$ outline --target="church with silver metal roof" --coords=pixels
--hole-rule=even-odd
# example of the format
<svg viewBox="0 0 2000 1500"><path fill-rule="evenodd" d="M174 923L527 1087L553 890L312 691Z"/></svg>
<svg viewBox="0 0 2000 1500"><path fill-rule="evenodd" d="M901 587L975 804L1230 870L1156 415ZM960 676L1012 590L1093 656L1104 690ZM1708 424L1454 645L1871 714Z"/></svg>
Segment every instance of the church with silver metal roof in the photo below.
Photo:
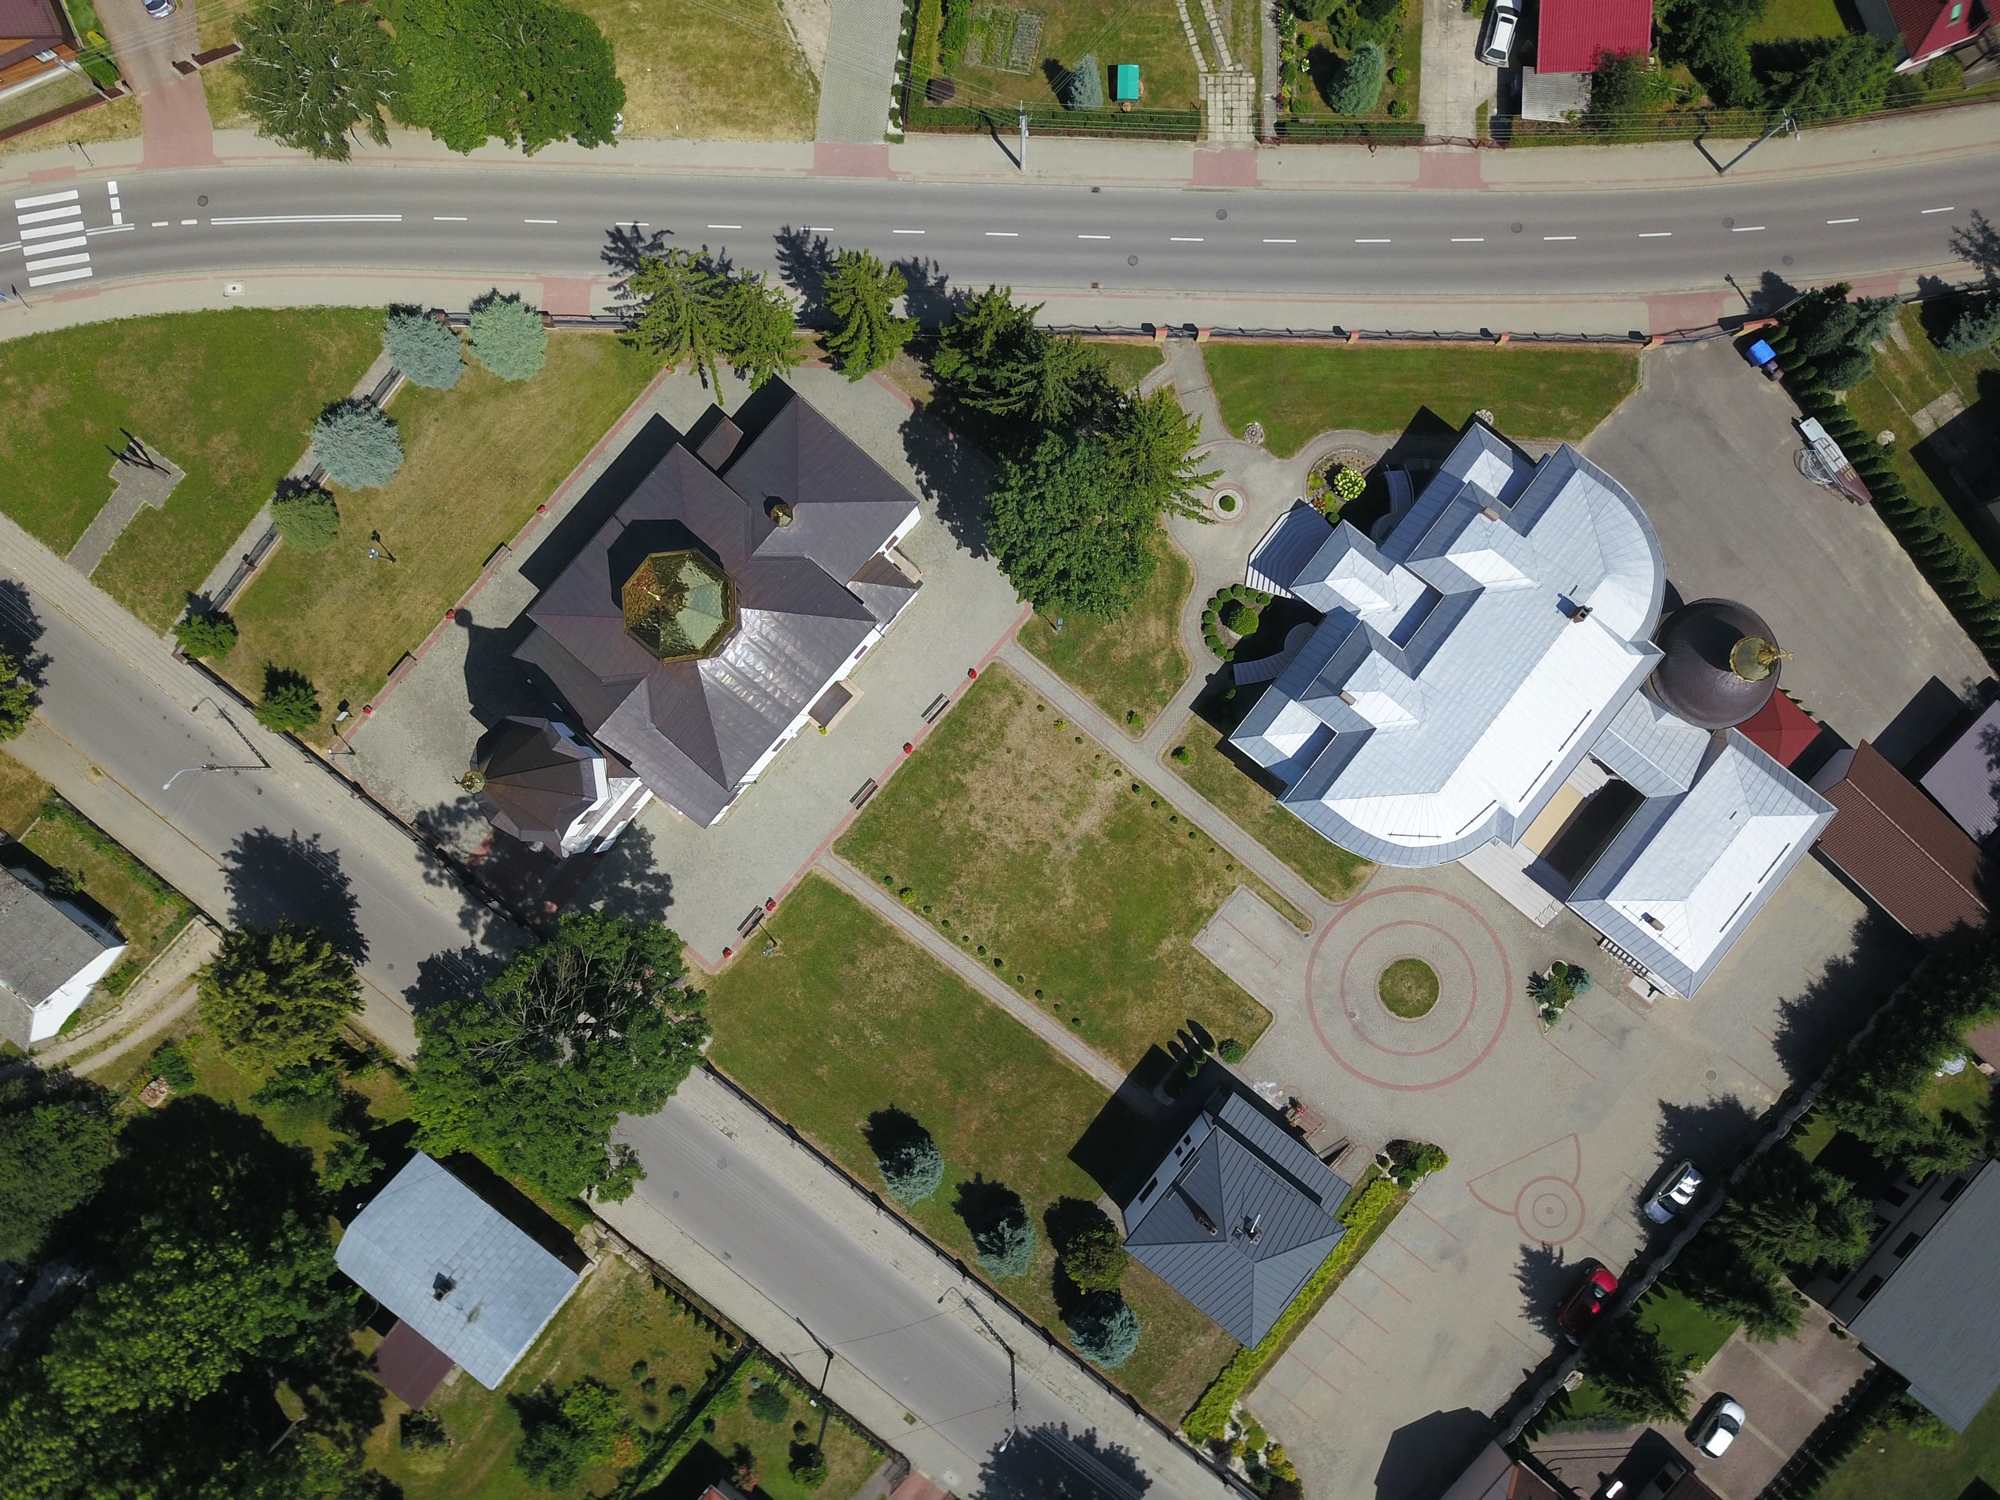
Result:
<svg viewBox="0 0 2000 1500"><path fill-rule="evenodd" d="M1271 681L1231 736L1233 747L1282 785L1281 804L1335 843L1384 865L1422 867L1478 856L1524 871L1604 933L1616 955L1657 988L1691 995L1833 815L1832 806L1730 726L1753 715L1775 692L1782 655L1757 616L1730 601L1700 600L1661 620L1668 582L1658 538L1642 509L1618 481L1567 445L1537 462L1475 422L1428 484L1370 536L1299 504L1273 527L1250 557L1250 583L1318 610L1318 625L1294 629L1281 659L1239 667L1238 682ZM1564 872L1539 859L1544 832L1616 781L1631 811L1590 848L1588 864Z"/></svg>

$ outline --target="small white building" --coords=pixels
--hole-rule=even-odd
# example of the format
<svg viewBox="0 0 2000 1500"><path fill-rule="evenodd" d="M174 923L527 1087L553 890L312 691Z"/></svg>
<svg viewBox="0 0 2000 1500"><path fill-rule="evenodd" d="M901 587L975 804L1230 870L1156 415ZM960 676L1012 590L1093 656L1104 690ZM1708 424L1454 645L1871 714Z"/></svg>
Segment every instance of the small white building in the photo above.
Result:
<svg viewBox="0 0 2000 1500"><path fill-rule="evenodd" d="M22 1048L55 1036L124 953L127 943L110 923L75 900L50 891L44 878L25 862L0 867L0 1035Z"/></svg>

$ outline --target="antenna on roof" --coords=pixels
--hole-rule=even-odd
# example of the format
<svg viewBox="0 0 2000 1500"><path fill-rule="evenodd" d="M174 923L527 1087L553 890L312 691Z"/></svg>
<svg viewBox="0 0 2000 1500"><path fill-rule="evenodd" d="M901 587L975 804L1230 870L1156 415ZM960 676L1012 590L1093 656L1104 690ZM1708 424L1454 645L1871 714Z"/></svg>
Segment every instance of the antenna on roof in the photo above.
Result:
<svg viewBox="0 0 2000 1500"><path fill-rule="evenodd" d="M1248 1219L1245 1229L1246 1236L1253 1244L1261 1239L1261 1212L1255 1216Z"/></svg>

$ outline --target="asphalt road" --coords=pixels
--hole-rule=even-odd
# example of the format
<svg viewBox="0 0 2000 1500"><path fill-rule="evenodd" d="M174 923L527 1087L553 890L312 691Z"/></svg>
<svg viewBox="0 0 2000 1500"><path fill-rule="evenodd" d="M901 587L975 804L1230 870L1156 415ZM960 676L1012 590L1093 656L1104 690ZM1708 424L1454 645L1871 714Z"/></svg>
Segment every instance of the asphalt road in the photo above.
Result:
<svg viewBox="0 0 2000 1500"><path fill-rule="evenodd" d="M997 281L1044 290L1415 296L1630 296L1716 286L1725 272L1750 289L1765 272L1801 282L1946 267L1952 232L1978 210L2000 214L2000 151L1983 156L1806 177L1647 190L1340 192L1057 186L813 178L698 177L549 168L245 166L151 174L79 185L89 260L43 273L102 283L143 276L304 270L598 277L636 237L716 250L747 269L777 269L784 233L925 264L958 287ZM0 242L0 277L30 289L20 243ZM23 233L14 216L0 217L0 234Z"/></svg>
<svg viewBox="0 0 2000 1500"><path fill-rule="evenodd" d="M648 1174L635 1193L803 1324L792 1343L778 1348L809 1379L822 1374L823 1347L920 1418L918 1426L882 1432L953 1493L972 1494L985 1469L989 1500L1020 1494L1096 1494L1106 1500L1135 1500L1150 1489L1156 1497L1172 1494L1147 1476L1104 1465L1088 1448L1052 1438L1051 1428L1082 1434L1094 1426L1024 1371L1019 1380L1019 1437L996 1459L1012 1428L1008 1357L1001 1344L940 1307L933 1293L907 1280L681 1100L654 1116L622 1121L618 1137L633 1144ZM1055 1475L1083 1483L1058 1490L1046 1481Z"/></svg>

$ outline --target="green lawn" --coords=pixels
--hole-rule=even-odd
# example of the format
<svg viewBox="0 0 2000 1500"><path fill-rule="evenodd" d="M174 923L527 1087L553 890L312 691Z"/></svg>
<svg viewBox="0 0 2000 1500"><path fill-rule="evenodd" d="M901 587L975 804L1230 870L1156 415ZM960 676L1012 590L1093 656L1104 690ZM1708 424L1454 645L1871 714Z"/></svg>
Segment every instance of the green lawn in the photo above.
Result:
<svg viewBox="0 0 2000 1500"><path fill-rule="evenodd" d="M1659 1336L1669 1350L1680 1357L1689 1369L1701 1370L1735 1331L1737 1325L1706 1311L1675 1289L1656 1284L1640 1301L1635 1315ZM1565 1423L1598 1420L1608 1416L1598 1389L1587 1377L1579 1388L1570 1394L1563 1418Z"/></svg>
<svg viewBox="0 0 2000 1500"><path fill-rule="evenodd" d="M708 984L716 1063L865 1182L881 1185L863 1130L871 1113L894 1106L912 1113L933 1133L947 1166L944 1186L909 1214L931 1237L971 1264L976 1251L953 1205L957 1185L980 1175L1021 1195L1041 1241L1032 1271L999 1284L1009 1296L1060 1333L1051 1283L1052 1256L1040 1222L1045 1207L1064 1195L1094 1201L1103 1189L1072 1159L1088 1133L1094 1144L1108 1136L1112 1151L1136 1145L1142 1126L1121 1110L1091 1131L1110 1101L1102 1087L829 881L812 875L793 892L762 932L780 940L775 955L745 957ZM1128 1273L1125 1290L1144 1326L1139 1351L1115 1377L1166 1421L1175 1420L1235 1348L1234 1341L1136 1264Z"/></svg>
<svg viewBox="0 0 2000 1500"><path fill-rule="evenodd" d="M1034 0L1017 6L974 0L969 48L953 76L958 87L953 106L1056 108L1062 104L1055 85L1090 54L1102 68L1129 63L1140 67L1142 95L1136 107L1146 110L1192 110L1200 106L1196 63L1172 0ZM1249 0L1216 0L1218 13L1233 15L1226 28L1233 50L1249 42L1248 65L1256 67L1256 10ZM1197 3L1188 8L1205 53L1213 47ZM1040 19L1039 33L1022 29L1022 16ZM1015 69L1014 56L1021 55L1023 65Z"/></svg>
<svg viewBox="0 0 2000 1500"><path fill-rule="evenodd" d="M1425 7L1422 0L1405 0L1401 21L1384 47L1390 69L1402 68L1405 76L1401 83L1386 79L1373 111L1355 118L1367 120L1401 119L1413 122L1423 120L1420 108L1421 39ZM1326 101L1325 92L1332 82L1333 71L1341 54L1332 47L1329 30L1324 23L1294 22L1314 40L1307 61L1313 84L1302 91L1301 107L1295 111L1295 118L1339 120ZM1405 107L1401 116L1391 116L1390 103L1399 102Z"/></svg>
<svg viewBox="0 0 2000 1500"><path fill-rule="evenodd" d="M1838 37L1849 30L1837 0L1767 0L1761 18L1748 28L1745 34L1747 42L1756 43L1788 39Z"/></svg>
<svg viewBox="0 0 2000 1500"><path fill-rule="evenodd" d="M1156 566L1145 592L1127 615L1111 622L1072 614L1058 633L1051 618L1036 614L1021 628L1017 639L1135 738L1185 680L1191 666L1180 639L1179 622L1192 582L1192 568L1163 532L1154 543ZM1128 715L1137 712L1141 721L1134 725Z"/></svg>
<svg viewBox="0 0 2000 1500"><path fill-rule="evenodd" d="M1865 432L1893 431L1897 441L1890 463L1906 485L1913 500L1930 508L1935 521L1979 567L1983 592L2000 598L2000 575L1953 505L1958 496L1947 496L1913 451L1923 440L1911 417L1946 392L1955 391L1969 410L1981 399L1980 375L1985 374L1989 390L2000 366L2000 356L1990 349L1976 355L1953 357L1938 349L1923 330L1916 306L1909 306L1899 313L1908 350L1888 340L1878 354L1875 374L1846 395L1850 413Z"/></svg>
<svg viewBox="0 0 2000 1500"><path fill-rule="evenodd" d="M1192 948L1192 939L1239 882L1253 889L1304 928L1305 920L1247 871L1038 699L1018 678L997 665L987 670L836 846L840 854L869 877L911 892L910 902L1013 985L1062 1018L1097 1049L1128 1068L1193 1018L1216 1036L1250 1043L1269 1025L1269 1012Z"/></svg>
<svg viewBox="0 0 2000 1500"><path fill-rule="evenodd" d="M1582 439L1636 387L1638 357L1623 349L1496 347L1380 347L1231 342L1206 346L1205 357L1226 425L1239 434L1252 419L1263 423L1268 450L1284 458L1322 431L1345 428L1374 433L1399 433L1425 408L1455 428L1481 408L1493 410L1499 432L1513 439Z"/></svg>
<svg viewBox="0 0 2000 1500"><path fill-rule="evenodd" d="M716 1429L702 1440L722 1459L742 1448L750 1450L757 1477L754 1494L762 1500L843 1500L856 1494L884 1457L873 1444L837 1418L827 1424L824 1450L829 1475L819 1489L811 1489L790 1478L787 1467L796 1421L807 1420L810 1436L817 1437L822 1414L807 1404L811 1394L762 1358L751 1357L736 1378L747 1397L749 1380L778 1381L791 1398L791 1409L778 1420L766 1422L750 1410L746 1400L724 1411L727 1399L719 1400L713 1413Z"/></svg>
<svg viewBox="0 0 2000 1500"><path fill-rule="evenodd" d="M1197 718L1190 721L1183 744L1189 753L1186 761L1169 764L1200 795L1290 867L1330 901L1343 902L1357 893L1376 869L1372 863L1336 845L1280 805L1273 791L1251 770L1231 759L1222 749L1223 737Z"/></svg>
<svg viewBox="0 0 2000 1500"><path fill-rule="evenodd" d="M819 85L788 30L778 0L575 0L575 8L590 16L610 40L627 97L624 112L627 138L811 140L817 121Z"/></svg>
<svg viewBox="0 0 2000 1500"><path fill-rule="evenodd" d="M0 398L10 415L0 427L0 508L55 550L67 554L112 493L109 469L129 430L183 467L187 475L160 512L143 508L95 574L96 581L153 627L166 627L304 451L312 422L326 404L347 394L379 352L380 312L344 309L238 310L127 318L0 343Z"/></svg>
<svg viewBox="0 0 2000 1500"><path fill-rule="evenodd" d="M335 704L346 698L356 710L374 695L403 655L417 646L477 577L488 556L513 536L657 373L657 363L614 339L588 333L558 333L549 342L547 366L532 380L509 384L473 366L449 392L406 386L390 404L405 446L406 463L387 489L335 492L341 512L340 537L318 554L281 547L232 608L241 633L239 644L218 666L251 698L260 695L266 662L301 671L315 683L325 716L318 738L329 737ZM379 532L397 562L370 561L372 532Z"/></svg>
<svg viewBox="0 0 2000 1500"><path fill-rule="evenodd" d="M1121 389L1131 389L1163 362L1164 352L1159 345L1125 340L1090 341L1092 348L1102 354L1114 380Z"/></svg>
<svg viewBox="0 0 2000 1500"><path fill-rule="evenodd" d="M18 839L38 816L54 792L53 787L11 755L0 749L0 832Z"/></svg>
<svg viewBox="0 0 2000 1500"><path fill-rule="evenodd" d="M2000 1397L1989 1402L1952 1446L1940 1450L1919 1445L1900 1432L1877 1430L1818 1490L1816 1500L1962 1500L1978 1500L1978 1492L1972 1488L1975 1479L2000 1489Z"/></svg>
<svg viewBox="0 0 2000 1500"><path fill-rule="evenodd" d="M588 1275L498 1391L488 1391L461 1371L433 1397L428 1408L443 1421L449 1447L410 1451L398 1447L399 1418L409 1408L395 1396L384 1394L384 1420L365 1445L369 1463L400 1487L407 1500L559 1500L604 1493L621 1468L635 1462L646 1436L673 1422L729 1350L728 1341L676 1299L622 1261L610 1256ZM529 1481L511 1462L523 1430L507 1398L527 1394L547 1379L562 1387L589 1374L624 1392L633 1430L610 1462L587 1472L580 1482L552 1492ZM640 1386L647 1378L656 1383L651 1393ZM640 1359L647 1367L636 1376L632 1370Z"/></svg>

